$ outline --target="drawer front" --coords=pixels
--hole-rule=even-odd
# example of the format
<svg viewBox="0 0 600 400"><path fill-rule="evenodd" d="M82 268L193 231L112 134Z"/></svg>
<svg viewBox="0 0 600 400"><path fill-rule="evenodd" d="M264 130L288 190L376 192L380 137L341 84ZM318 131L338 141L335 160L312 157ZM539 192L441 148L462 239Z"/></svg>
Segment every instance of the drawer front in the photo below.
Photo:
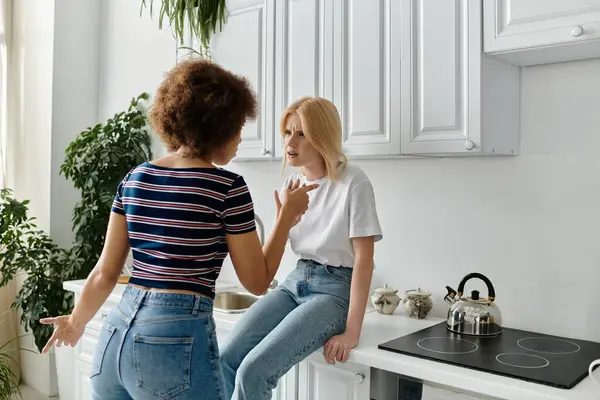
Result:
<svg viewBox="0 0 600 400"><path fill-rule="evenodd" d="M92 362L95 347L98 341L99 331L94 330L85 328L86 329L76 348L76 356L78 360L91 364Z"/></svg>
<svg viewBox="0 0 600 400"><path fill-rule="evenodd" d="M91 369L91 365L82 361L76 360L75 365L75 399L80 400L92 400L92 396L90 379Z"/></svg>

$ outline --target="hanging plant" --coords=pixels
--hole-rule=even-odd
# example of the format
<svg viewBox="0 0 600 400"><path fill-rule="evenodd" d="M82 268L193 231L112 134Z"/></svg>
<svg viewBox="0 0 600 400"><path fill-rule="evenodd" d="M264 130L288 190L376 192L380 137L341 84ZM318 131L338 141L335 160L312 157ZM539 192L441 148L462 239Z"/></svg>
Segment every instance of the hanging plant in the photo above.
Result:
<svg viewBox="0 0 600 400"><path fill-rule="evenodd" d="M176 39L182 47L191 50L204 57L210 58L210 44L211 36L217 32L217 25L220 33L226 20L226 0L160 0L159 21L159 29L162 29L165 21L168 22ZM183 46L187 35L187 26L193 35L200 43L200 52L188 47ZM149 8L151 19L154 15L154 0L142 0L140 15L144 8Z"/></svg>

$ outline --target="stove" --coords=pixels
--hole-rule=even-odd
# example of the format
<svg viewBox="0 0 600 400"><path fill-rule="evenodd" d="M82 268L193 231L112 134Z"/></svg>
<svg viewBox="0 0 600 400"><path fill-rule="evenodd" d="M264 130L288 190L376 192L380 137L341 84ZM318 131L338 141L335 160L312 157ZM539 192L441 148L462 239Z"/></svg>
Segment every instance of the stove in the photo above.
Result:
<svg viewBox="0 0 600 400"><path fill-rule="evenodd" d="M559 388L571 389L588 375L588 368L591 362L600 358L600 343L557 337L520 330L505 328L500 335L492 337L469 336L450 332L446 327L446 321L422 330L379 345L380 349L495 374Z"/></svg>

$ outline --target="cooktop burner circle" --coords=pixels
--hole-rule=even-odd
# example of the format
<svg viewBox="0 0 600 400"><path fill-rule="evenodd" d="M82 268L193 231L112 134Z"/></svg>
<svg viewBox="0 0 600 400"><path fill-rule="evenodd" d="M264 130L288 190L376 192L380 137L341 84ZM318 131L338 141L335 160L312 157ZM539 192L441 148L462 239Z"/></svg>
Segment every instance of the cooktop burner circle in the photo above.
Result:
<svg viewBox="0 0 600 400"><path fill-rule="evenodd" d="M545 354L558 355L571 354L579 352L581 348L578 344L567 340L554 338L534 337L526 337L517 341L517 345L525 350Z"/></svg>
<svg viewBox="0 0 600 400"><path fill-rule="evenodd" d="M537 355L522 353L503 353L496 356L496 360L502 364L509 366L518 368L535 369L547 367L551 363L546 359Z"/></svg>
<svg viewBox="0 0 600 400"><path fill-rule="evenodd" d="M473 342L461 338L443 337L429 337L420 340L417 342L417 346L425 350L436 353L453 355L466 354L472 353L478 350L478 345Z"/></svg>

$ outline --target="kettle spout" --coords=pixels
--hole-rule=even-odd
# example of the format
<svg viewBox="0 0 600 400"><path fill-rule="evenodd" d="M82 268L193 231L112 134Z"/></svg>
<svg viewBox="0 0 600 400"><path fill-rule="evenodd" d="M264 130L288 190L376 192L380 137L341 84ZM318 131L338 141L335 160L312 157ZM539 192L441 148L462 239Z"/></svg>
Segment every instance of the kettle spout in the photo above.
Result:
<svg viewBox="0 0 600 400"><path fill-rule="evenodd" d="M448 286L446 286L448 293L444 298L444 301L451 305L452 305L458 301L455 298L455 297L457 293L455 290Z"/></svg>

